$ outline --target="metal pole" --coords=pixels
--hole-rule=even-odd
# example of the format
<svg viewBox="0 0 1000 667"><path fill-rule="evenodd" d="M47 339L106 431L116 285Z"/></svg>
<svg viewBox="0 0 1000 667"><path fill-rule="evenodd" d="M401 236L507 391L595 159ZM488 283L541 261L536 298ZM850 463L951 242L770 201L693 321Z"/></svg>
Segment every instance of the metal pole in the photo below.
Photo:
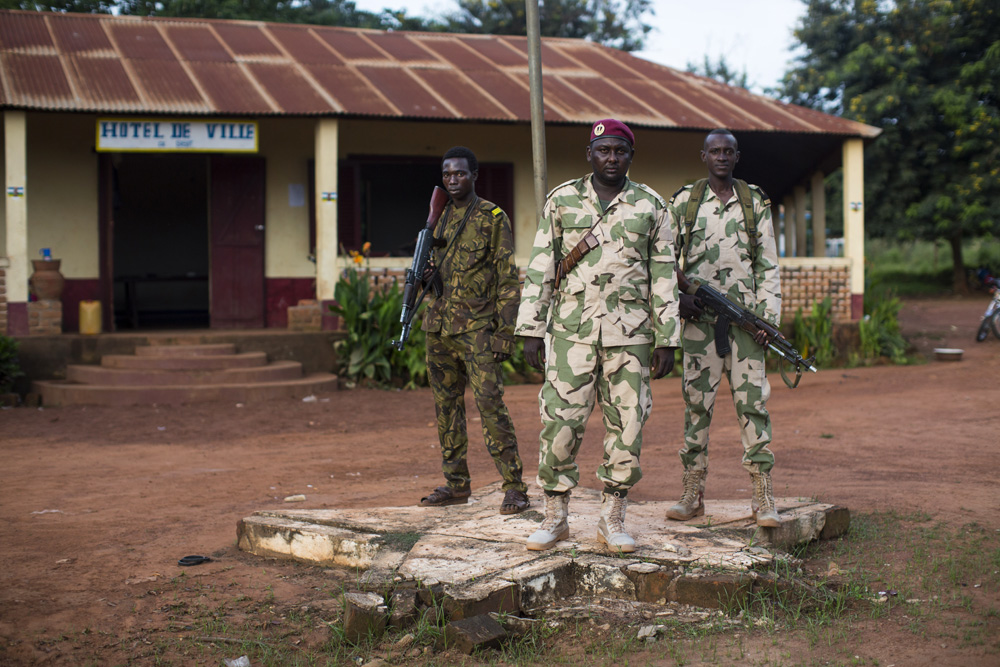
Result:
<svg viewBox="0 0 1000 667"><path fill-rule="evenodd" d="M535 198L537 219L541 217L547 193L547 186L545 137L540 31L538 0L525 0L529 65L531 125Z"/></svg>

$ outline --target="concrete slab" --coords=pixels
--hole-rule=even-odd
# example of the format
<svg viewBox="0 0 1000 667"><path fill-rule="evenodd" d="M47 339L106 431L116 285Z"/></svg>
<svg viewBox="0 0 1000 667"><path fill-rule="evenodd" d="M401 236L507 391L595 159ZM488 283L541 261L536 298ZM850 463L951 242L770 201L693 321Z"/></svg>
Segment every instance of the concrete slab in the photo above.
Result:
<svg viewBox="0 0 1000 667"><path fill-rule="evenodd" d="M588 489L575 489L570 504L570 537L546 553L526 550L525 541L542 520L543 498L532 488L532 509L518 515L500 516L497 511L504 495L498 482L474 493L468 504L442 508L406 507L324 510L284 509L260 511L238 523L238 548L257 555L378 571L382 582L410 582L442 594L447 612L457 618L493 612L530 611L571 596L618 598L648 602L671 600L712 607L748 590L759 571L788 556L782 550L803 542L834 537L848 530L848 509L801 498L775 499L784 522L778 529L757 528L750 516L749 500L706 500L706 515L686 524L664 519L669 502L638 502L629 504L626 523L638 546L633 554L613 554L596 540L601 493Z"/></svg>

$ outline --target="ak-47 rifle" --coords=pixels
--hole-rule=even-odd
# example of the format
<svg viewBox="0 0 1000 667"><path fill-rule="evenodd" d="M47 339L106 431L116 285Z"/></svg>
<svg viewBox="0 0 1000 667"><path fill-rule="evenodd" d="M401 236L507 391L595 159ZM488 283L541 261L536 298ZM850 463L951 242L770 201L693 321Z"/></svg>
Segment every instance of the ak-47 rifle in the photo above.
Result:
<svg viewBox="0 0 1000 667"><path fill-rule="evenodd" d="M449 199L449 195L443 188L436 186L431 197L428 216L425 227L418 234L411 268L407 270L403 291L403 305L400 321L403 326L400 339L391 343L398 350L402 350L410 335L413 317L428 288L433 286L436 295L440 296L442 292L440 276L435 273L428 285L420 289L424 273L429 264L431 250L435 247L442 247L445 243L443 239L435 239L432 233Z"/></svg>
<svg viewBox="0 0 1000 667"><path fill-rule="evenodd" d="M817 373L814 357L804 359L792 344L774 327L749 310L733 302L717 290L706 284L688 280L684 274L677 270L678 286L682 292L696 297L707 307L716 313L715 341L718 354L724 356L729 353L730 347L728 335L729 324L733 324L756 337L761 330L767 333L766 347L776 353L784 361L793 365L796 373L794 384L787 376L783 365L778 365L783 381L791 388L796 388L801 378L803 369Z"/></svg>

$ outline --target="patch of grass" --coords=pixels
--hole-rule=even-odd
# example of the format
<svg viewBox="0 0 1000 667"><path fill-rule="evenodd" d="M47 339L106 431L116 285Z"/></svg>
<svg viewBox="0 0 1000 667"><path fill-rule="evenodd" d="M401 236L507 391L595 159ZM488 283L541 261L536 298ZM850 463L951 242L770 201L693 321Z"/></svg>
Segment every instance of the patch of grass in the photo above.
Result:
<svg viewBox="0 0 1000 667"><path fill-rule="evenodd" d="M382 534L372 542L375 544L383 545L394 551L407 552L421 539L423 535L417 532L389 532Z"/></svg>

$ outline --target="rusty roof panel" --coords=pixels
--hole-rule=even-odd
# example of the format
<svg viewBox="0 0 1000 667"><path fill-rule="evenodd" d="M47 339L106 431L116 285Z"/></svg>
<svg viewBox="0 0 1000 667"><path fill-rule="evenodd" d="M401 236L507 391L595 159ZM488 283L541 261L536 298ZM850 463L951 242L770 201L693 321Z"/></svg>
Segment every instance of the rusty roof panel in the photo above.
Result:
<svg viewBox="0 0 1000 667"><path fill-rule="evenodd" d="M364 60L369 61L388 60L387 56L363 37L361 32L354 32L341 29L325 29L317 31L318 36L345 58L349 60Z"/></svg>
<svg viewBox="0 0 1000 667"><path fill-rule="evenodd" d="M397 118L490 119L529 123L527 42L525 37L405 32L223 20L144 18L0 10L0 62L4 84L4 107L147 113L370 115ZM546 120L589 124L596 117L614 116L645 127L705 129L722 126L745 131L774 131L871 137L880 133L877 128L779 102L583 40L546 38L542 44Z"/></svg>
<svg viewBox="0 0 1000 667"><path fill-rule="evenodd" d="M11 95L14 100L24 99L25 102L36 104L44 100L62 107L74 99L73 91L67 78L58 56L6 54L2 58L3 66L7 73Z"/></svg>
<svg viewBox="0 0 1000 667"><path fill-rule="evenodd" d="M472 118L513 120L513 116L471 84L461 74L450 69L435 69L425 68L414 72L430 86L436 94L449 103L462 117Z"/></svg>
<svg viewBox="0 0 1000 667"><path fill-rule="evenodd" d="M230 113L242 114L261 113L270 113L274 111L250 80L244 74L239 65L215 63L191 63L190 66L204 91L209 97L214 109L219 110L225 109Z"/></svg>
<svg viewBox="0 0 1000 667"><path fill-rule="evenodd" d="M155 23L151 22L141 24L130 21L128 22L110 22L110 31L113 39L117 44L122 56L129 59L149 59L172 60L176 59L173 52L158 32Z"/></svg>
<svg viewBox="0 0 1000 667"><path fill-rule="evenodd" d="M122 108L138 108L142 101L120 61L108 58L71 57L70 60L82 84L79 88L81 95L88 99L93 107L99 108L104 100L113 100Z"/></svg>
<svg viewBox="0 0 1000 667"><path fill-rule="evenodd" d="M164 28L167 37L180 55L182 60L190 61L233 62L233 59L213 33L206 26L171 25Z"/></svg>
<svg viewBox="0 0 1000 667"><path fill-rule="evenodd" d="M298 113L314 114L340 110L331 105L302 75L296 67L287 64L254 63L246 65L252 74L263 86L281 109L296 109Z"/></svg>
<svg viewBox="0 0 1000 667"><path fill-rule="evenodd" d="M0 24L0 47L8 50L21 49L38 49L54 46L45 21L45 14L38 12L12 12L3 16L4 20Z"/></svg>
<svg viewBox="0 0 1000 667"><path fill-rule="evenodd" d="M549 44L544 42L541 45L542 67L552 69L571 69L578 70L582 69L578 64L567 58L559 51ZM528 50L526 37L512 36L508 36L501 39L527 56Z"/></svg>
<svg viewBox="0 0 1000 667"><path fill-rule="evenodd" d="M140 60L130 63L148 98L151 106L149 110L162 111L174 111L180 109L208 112L211 108L180 63L176 61L148 60Z"/></svg>
<svg viewBox="0 0 1000 667"><path fill-rule="evenodd" d="M466 71L483 69L494 70L496 65L471 48L468 40L444 39L423 39L422 44L432 50L457 69Z"/></svg>
<svg viewBox="0 0 1000 667"><path fill-rule="evenodd" d="M455 115L402 68L392 67L358 66L358 71L370 81L405 116L454 118Z"/></svg>
<svg viewBox="0 0 1000 667"><path fill-rule="evenodd" d="M213 22L212 25L215 31L237 57L267 57L282 56L281 52L268 36L255 25L251 24L246 25L229 21L225 22Z"/></svg>
<svg viewBox="0 0 1000 667"><path fill-rule="evenodd" d="M375 115L398 116L399 114L388 102L383 99L367 81L350 68L338 66L314 65L307 68L311 75L323 88L329 94L340 103L342 107L350 113L365 115Z"/></svg>
<svg viewBox="0 0 1000 667"><path fill-rule="evenodd" d="M635 71L611 59L604 57L602 51L587 47L575 48L560 44L560 50L571 58L577 61L590 70L610 80L629 79L636 78Z"/></svg>
<svg viewBox="0 0 1000 667"><path fill-rule="evenodd" d="M438 62L435 57L416 43L422 39L410 40L405 34L395 33L370 33L366 35L375 45L384 50L391 56L402 63L422 62Z"/></svg>
<svg viewBox="0 0 1000 667"><path fill-rule="evenodd" d="M456 36L468 46L499 67L511 67L516 66L527 67L528 61L526 53L514 48L509 47L504 41L497 38L480 38L464 36Z"/></svg>
<svg viewBox="0 0 1000 667"><path fill-rule="evenodd" d="M89 18L78 18L74 16L65 20L51 21L50 26L58 46L63 52L70 53L101 52L112 52L113 47L102 27L102 22Z"/></svg>
<svg viewBox="0 0 1000 667"><path fill-rule="evenodd" d="M289 26L279 26L270 25L268 30L294 60L304 64L343 64L342 60L326 46L323 42L316 38L308 28Z"/></svg>

